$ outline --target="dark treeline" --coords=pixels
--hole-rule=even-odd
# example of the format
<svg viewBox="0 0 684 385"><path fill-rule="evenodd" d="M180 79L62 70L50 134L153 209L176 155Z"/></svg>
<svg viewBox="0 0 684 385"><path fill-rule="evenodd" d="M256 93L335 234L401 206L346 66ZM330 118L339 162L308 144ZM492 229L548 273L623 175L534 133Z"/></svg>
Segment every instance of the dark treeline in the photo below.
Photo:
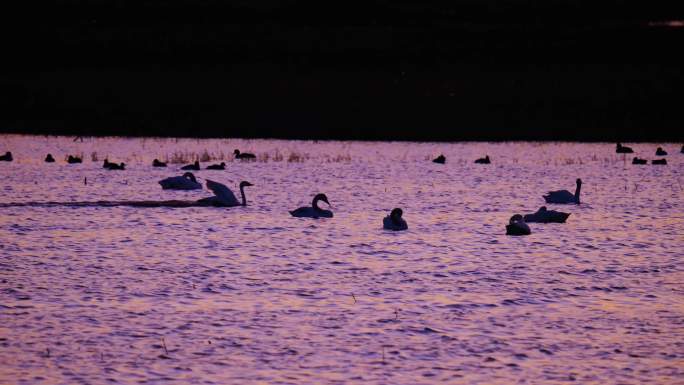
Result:
<svg viewBox="0 0 684 385"><path fill-rule="evenodd" d="M262 1L194 0L160 1L60 0L2 16L3 49L0 77L0 131L48 134L312 138L322 139L505 140L509 139L568 140L684 140L684 115L681 111L684 82L684 29L648 25L650 21L684 20L684 3L613 0L599 2L560 0L460 0L329 2L308 0Z"/></svg>

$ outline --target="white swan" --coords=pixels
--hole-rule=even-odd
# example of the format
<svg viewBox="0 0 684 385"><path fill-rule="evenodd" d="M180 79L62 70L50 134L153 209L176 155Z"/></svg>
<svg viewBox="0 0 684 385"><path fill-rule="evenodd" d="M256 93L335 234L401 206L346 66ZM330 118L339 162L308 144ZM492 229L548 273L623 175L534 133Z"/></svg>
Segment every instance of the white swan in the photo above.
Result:
<svg viewBox="0 0 684 385"><path fill-rule="evenodd" d="M407 222L402 218L403 212L401 208L396 208L391 211L389 216L384 217L383 222L383 228L387 230L399 231L403 230L407 230L408 228Z"/></svg>
<svg viewBox="0 0 684 385"><path fill-rule="evenodd" d="M578 178L576 181L576 189L574 194L573 194L566 190L551 191L546 195L543 196L546 202L549 203L568 204L572 203L579 204L580 202L580 193L582 181Z"/></svg>
<svg viewBox="0 0 684 385"><path fill-rule="evenodd" d="M242 181L239 185L242 200L241 204L237 199L231 190L226 186L220 183L211 180L207 180L206 183L207 188L213 192L216 196L204 198L197 201L198 203L221 207L247 206L247 203L244 188L245 187L254 185L246 181Z"/></svg>
<svg viewBox="0 0 684 385"><path fill-rule="evenodd" d="M506 227L506 235L528 235L532 233L528 225L524 222L523 218L520 214L516 214L510 218L509 223Z"/></svg>
<svg viewBox="0 0 684 385"><path fill-rule="evenodd" d="M524 215L523 220L528 223L538 222L539 223L564 223L571 214L563 212L553 210L549 210L543 205L538 211L532 214L528 214Z"/></svg>
<svg viewBox="0 0 684 385"><path fill-rule="evenodd" d="M186 190L201 189L202 185L198 182L193 174L189 172L185 172L182 176L171 177L163 179L158 182L162 187L164 189Z"/></svg>
<svg viewBox="0 0 684 385"><path fill-rule="evenodd" d="M322 201L330 206L326 194L319 193L313 199L311 207L301 207L297 209L289 212L293 217L306 217L317 218L321 217L328 218L333 218L333 213L329 210L325 210L318 207L318 201Z"/></svg>

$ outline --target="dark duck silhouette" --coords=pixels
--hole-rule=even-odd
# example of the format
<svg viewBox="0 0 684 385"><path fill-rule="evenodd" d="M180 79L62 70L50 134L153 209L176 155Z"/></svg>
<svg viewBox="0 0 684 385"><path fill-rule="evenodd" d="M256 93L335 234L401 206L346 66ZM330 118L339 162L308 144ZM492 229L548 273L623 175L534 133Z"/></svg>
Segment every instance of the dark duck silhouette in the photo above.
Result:
<svg viewBox="0 0 684 385"><path fill-rule="evenodd" d="M322 201L330 206L326 194L319 193L313 199L311 207L301 207L297 209L289 212L293 217L304 217L317 218L321 217L328 218L333 218L333 213L329 210L325 210L318 207L318 201Z"/></svg>
<svg viewBox="0 0 684 385"><path fill-rule="evenodd" d="M82 159L81 158L70 155L69 155L67 159L67 163L72 164L82 163Z"/></svg>
<svg viewBox="0 0 684 385"><path fill-rule="evenodd" d="M383 222L383 228L387 230L399 231L408 229L407 222L402 218L403 212L401 208L396 208L391 211L390 215L384 217Z"/></svg>
<svg viewBox="0 0 684 385"><path fill-rule="evenodd" d="M239 149L235 149L234 151L235 159L244 159L248 160L252 159L256 159L256 157L254 154L250 153L241 153Z"/></svg>
<svg viewBox="0 0 684 385"><path fill-rule="evenodd" d="M9 151L7 151L4 155L0 156L0 161L6 161L10 162L13 161L13 157L11 152Z"/></svg>
<svg viewBox="0 0 684 385"><path fill-rule="evenodd" d="M642 159L637 157L634 157L632 161L632 164L637 165L642 165L647 164L647 160L646 159Z"/></svg>
<svg viewBox="0 0 684 385"><path fill-rule="evenodd" d="M206 167L206 169L213 170L225 170L225 166L226 166L225 162L221 162L220 164L216 164Z"/></svg>
<svg viewBox="0 0 684 385"><path fill-rule="evenodd" d="M123 163L118 164L114 163L109 163L107 167L108 170L125 170L125 163L121 162Z"/></svg>
<svg viewBox="0 0 684 385"><path fill-rule="evenodd" d="M44 160L44 162L51 163L55 162L55 160L51 153L48 153Z"/></svg>
<svg viewBox="0 0 684 385"><path fill-rule="evenodd" d="M568 213L552 210L548 210L545 206L541 206L538 211L532 214L526 214L523 218L524 222L529 223L565 223L570 214Z"/></svg>
<svg viewBox="0 0 684 385"><path fill-rule="evenodd" d="M476 159L474 163L479 164L490 164L491 162L489 157L488 155L484 158L482 158Z"/></svg>
<svg viewBox="0 0 684 385"><path fill-rule="evenodd" d="M159 161L159 160L155 158L152 163L153 167L167 167L167 163Z"/></svg>
<svg viewBox="0 0 684 385"><path fill-rule="evenodd" d="M650 162L654 165L667 165L667 160L663 158L664 159L655 159Z"/></svg>
<svg viewBox="0 0 684 385"><path fill-rule="evenodd" d="M574 194L570 193L569 191L565 190L550 191L548 194L543 196L547 203L568 204L574 203L579 205L580 201L580 193L582 181L578 178L576 181L576 189Z"/></svg>
<svg viewBox="0 0 684 385"><path fill-rule="evenodd" d="M622 144L621 143L617 143L616 146L616 153L633 153L633 151L630 147L622 146Z"/></svg>
<svg viewBox="0 0 684 385"><path fill-rule="evenodd" d="M444 155L442 154L440 155L434 159L433 160L434 163L443 164L445 164L446 159Z"/></svg>
<svg viewBox="0 0 684 385"><path fill-rule="evenodd" d="M525 222L523 218L520 214L515 214L510 218L509 223L506 227L506 235L512 235L516 236L527 235L531 234L531 231L529 227Z"/></svg>
<svg viewBox="0 0 684 385"><path fill-rule="evenodd" d="M186 165L182 167L181 166L181 170L193 170L197 171L200 170L200 166L199 161L196 161L192 164Z"/></svg>
<svg viewBox="0 0 684 385"><path fill-rule="evenodd" d="M663 151L662 147L658 147L655 154L657 156L665 156L669 154L664 150Z"/></svg>

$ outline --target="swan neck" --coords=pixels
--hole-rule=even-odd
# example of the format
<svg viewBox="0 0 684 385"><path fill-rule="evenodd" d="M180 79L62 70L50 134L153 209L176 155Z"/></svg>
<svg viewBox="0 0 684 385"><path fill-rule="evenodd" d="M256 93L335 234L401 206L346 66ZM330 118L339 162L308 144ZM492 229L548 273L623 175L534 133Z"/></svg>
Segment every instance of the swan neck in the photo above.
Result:
<svg viewBox="0 0 684 385"><path fill-rule="evenodd" d="M580 201L580 196L581 184L577 184L576 189L574 196L576 202L579 203Z"/></svg>
<svg viewBox="0 0 684 385"><path fill-rule="evenodd" d="M247 204L245 192L244 191L244 187L246 186L240 186L240 191L242 199L242 206L246 206Z"/></svg>
<svg viewBox="0 0 684 385"><path fill-rule="evenodd" d="M312 202L312 206L314 210L319 211L321 210L318 206L319 197L315 197Z"/></svg>

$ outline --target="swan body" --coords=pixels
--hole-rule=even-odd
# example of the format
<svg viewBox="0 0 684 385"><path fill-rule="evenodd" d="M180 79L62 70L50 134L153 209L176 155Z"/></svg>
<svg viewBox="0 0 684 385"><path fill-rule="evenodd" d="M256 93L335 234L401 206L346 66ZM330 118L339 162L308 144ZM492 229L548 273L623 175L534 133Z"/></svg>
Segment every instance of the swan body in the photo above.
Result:
<svg viewBox="0 0 684 385"><path fill-rule="evenodd" d="M51 163L55 162L55 160L52 155L53 154L48 153L45 159L44 158L44 162Z"/></svg>
<svg viewBox="0 0 684 385"><path fill-rule="evenodd" d="M574 203L576 204L580 204L580 192L582 183L581 179L576 179L576 189L574 194L573 194L566 190L551 191L546 195L543 196L547 203L568 204Z"/></svg>
<svg viewBox="0 0 684 385"><path fill-rule="evenodd" d="M207 188L213 192L215 196L198 200L198 203L205 204L212 206L223 207L246 206L247 204L244 187L253 186L250 182L242 181L239 186L242 199L242 202L239 202L231 190L226 186L215 181L207 180L206 183Z"/></svg>
<svg viewBox="0 0 684 385"><path fill-rule="evenodd" d="M158 182L162 187L163 189L188 190L201 189L202 185L198 182L193 174L189 172L187 172L181 176L178 176L166 178Z"/></svg>
<svg viewBox="0 0 684 385"><path fill-rule="evenodd" d="M634 157L632 163L633 164L638 165L642 165L647 164L647 160L646 159L642 159L637 157Z"/></svg>
<svg viewBox="0 0 684 385"><path fill-rule="evenodd" d="M490 164L491 162L489 157L488 155L484 158L480 158L474 161L476 162L473 163L480 164Z"/></svg>
<svg viewBox="0 0 684 385"><path fill-rule="evenodd" d="M221 162L220 164L216 164L206 167L206 169L215 170L225 170L225 162Z"/></svg>
<svg viewBox="0 0 684 385"><path fill-rule="evenodd" d="M528 235L532 233L529 227L525 222L520 214L516 214L510 218L509 223L506 227L506 235L515 235L513 236Z"/></svg>
<svg viewBox="0 0 684 385"><path fill-rule="evenodd" d="M632 148L624 146L623 147L621 143L617 143L616 146L616 153L633 153L633 152Z"/></svg>
<svg viewBox="0 0 684 385"><path fill-rule="evenodd" d="M235 158L236 159L255 159L256 157L254 154L250 153L241 153L238 148L234 150Z"/></svg>
<svg viewBox="0 0 684 385"><path fill-rule="evenodd" d="M654 165L667 165L667 160L663 158L664 159L655 159L650 162Z"/></svg>
<svg viewBox="0 0 684 385"><path fill-rule="evenodd" d="M409 229L408 228L407 222L402 218L403 212L400 208L396 208L391 211L390 215L384 217L383 222L383 228L387 230L400 231Z"/></svg>
<svg viewBox="0 0 684 385"><path fill-rule="evenodd" d="M444 155L440 155L434 159L433 160L434 163L443 164L445 164L446 159Z"/></svg>
<svg viewBox="0 0 684 385"><path fill-rule="evenodd" d="M549 210L543 205L538 211L532 214L526 214L523 218L524 222L529 223L564 223L571 214L553 210Z"/></svg>
<svg viewBox="0 0 684 385"><path fill-rule="evenodd" d="M67 163L71 164L82 163L82 159L71 155L69 155L67 161Z"/></svg>
<svg viewBox="0 0 684 385"><path fill-rule="evenodd" d="M11 152L9 151L7 151L4 155L0 156L0 161L9 161L9 162L13 161L13 157Z"/></svg>
<svg viewBox="0 0 684 385"><path fill-rule="evenodd" d="M167 164L164 162L159 161L158 159L154 159L153 162L153 167L167 167Z"/></svg>
<svg viewBox="0 0 684 385"><path fill-rule="evenodd" d="M125 170L125 163L123 163L123 162L119 164L113 163L110 162L107 166L106 168L109 170Z"/></svg>
<svg viewBox="0 0 684 385"><path fill-rule="evenodd" d="M193 170L197 171L201 169L200 168L199 161L196 161L192 164L186 165L182 167L181 166L181 170Z"/></svg>
<svg viewBox="0 0 684 385"><path fill-rule="evenodd" d="M317 218L321 217L326 218L333 218L333 213L329 210L325 210L318 207L318 201L322 201L329 205L330 205L327 198L326 194L319 193L313 199L311 207L301 207L297 209L289 212L294 217L304 217Z"/></svg>
<svg viewBox="0 0 684 385"><path fill-rule="evenodd" d="M669 154L664 150L663 151L662 147L658 147L655 154L657 156L665 156Z"/></svg>

